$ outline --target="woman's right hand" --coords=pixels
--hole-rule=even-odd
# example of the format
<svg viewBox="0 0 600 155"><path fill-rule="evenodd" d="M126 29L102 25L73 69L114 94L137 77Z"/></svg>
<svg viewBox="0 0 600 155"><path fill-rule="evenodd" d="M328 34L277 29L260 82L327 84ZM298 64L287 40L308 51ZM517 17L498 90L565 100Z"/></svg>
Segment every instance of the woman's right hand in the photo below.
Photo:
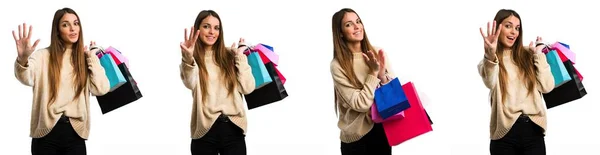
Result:
<svg viewBox="0 0 600 155"><path fill-rule="evenodd" d="M12 31L13 37L15 40L17 48L18 56L18 60L22 61L27 59L34 51L40 40L41 39L37 39L32 46L30 40L32 33L32 28L31 24L28 31L26 28L27 26L24 22L23 25L19 25L18 30L19 33L17 37L17 35L14 30Z"/></svg>
<svg viewBox="0 0 600 155"><path fill-rule="evenodd" d="M374 51L369 50L366 54L364 53L362 54L369 68L371 73L369 74L376 76L377 76L380 69L380 63L379 61L373 52Z"/></svg>
<svg viewBox="0 0 600 155"><path fill-rule="evenodd" d="M496 29L496 21L493 21L493 23L491 26L489 21L487 24L487 35L485 35L483 30L484 29L480 28L480 32L484 40L484 45L486 57L491 58L488 56L494 56L497 49L498 40L500 32L500 30ZM502 26L502 24L500 24L499 27L500 29Z"/></svg>
<svg viewBox="0 0 600 155"><path fill-rule="evenodd" d="M195 33L191 33L188 37L188 32L187 28L183 31L185 32L184 37L184 42L181 42L180 45L182 52L182 56L189 59L193 58L193 54L195 47L196 42L198 38L200 32L198 29ZM190 30L193 31L194 29L193 25Z"/></svg>

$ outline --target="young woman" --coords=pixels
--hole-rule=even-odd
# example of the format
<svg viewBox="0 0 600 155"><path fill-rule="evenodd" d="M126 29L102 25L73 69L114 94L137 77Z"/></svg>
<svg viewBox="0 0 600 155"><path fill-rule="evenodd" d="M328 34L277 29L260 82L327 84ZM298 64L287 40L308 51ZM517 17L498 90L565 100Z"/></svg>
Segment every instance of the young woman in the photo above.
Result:
<svg viewBox="0 0 600 155"><path fill-rule="evenodd" d="M242 95L251 93L255 88L255 81L246 57L242 52L247 48L242 38L239 42L240 46L235 48L235 42L231 48L226 48L224 44L223 33L223 28L220 17L215 11L209 10L204 10L199 13L191 30L193 30L189 36L186 28L185 33L185 40L180 45L182 53L182 61L180 67L180 76L185 86L192 91L193 97L193 104L191 126L191 152L195 155L215 155L219 154L226 155L246 155L246 150L245 138L247 122Z"/></svg>
<svg viewBox="0 0 600 155"><path fill-rule="evenodd" d="M513 155L517 154L538 155L545 155L545 144L544 139L546 127L546 108L541 93L549 93L554 87L554 80L549 65L546 60L545 54L541 52L544 47L541 37L537 37L536 46L532 41L528 47L524 47L522 41L523 32L520 16L515 11L502 9L495 16L492 29L489 21L487 35L480 29L484 42L485 53L483 59L478 65L479 72L486 87L490 89L491 112L490 131L491 138L490 151L492 155Z"/></svg>
<svg viewBox="0 0 600 155"><path fill-rule="evenodd" d="M335 94L336 112L339 118L338 125L341 131L340 137L341 141L341 151L343 155L368 155L375 154L382 155L386 154L391 155L391 150L381 124L373 122L370 116L370 109L374 101L374 93L376 88L380 85L389 82L394 76L382 50L371 45L368 39L361 20L357 13L353 10L348 8L344 8L334 14L332 20L332 26L334 51L334 58L330 65L331 72L334 83Z"/></svg>
<svg viewBox="0 0 600 155"><path fill-rule="evenodd" d="M84 47L81 22L76 12L69 8L56 10L52 24L50 47L34 51L40 39L31 44L32 26L27 27L25 23L18 28L18 34L13 31L13 36L16 42L18 56L14 65L15 75L18 80L25 85L33 87L33 103L31 117L30 135L32 139L32 155L43 154L60 155L58 154L81 155L86 154L86 148L85 141L88 137L90 128L90 115L89 106L90 94L98 96L106 94L109 90L109 83L104 70L95 54ZM96 45L92 42L92 46Z"/></svg>

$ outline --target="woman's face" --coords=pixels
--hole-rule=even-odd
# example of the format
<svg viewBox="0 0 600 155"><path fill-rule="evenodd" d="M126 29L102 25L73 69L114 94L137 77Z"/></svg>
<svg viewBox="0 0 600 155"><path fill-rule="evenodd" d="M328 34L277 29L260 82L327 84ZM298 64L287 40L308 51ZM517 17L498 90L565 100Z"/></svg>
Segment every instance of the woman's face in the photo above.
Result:
<svg viewBox="0 0 600 155"><path fill-rule="evenodd" d="M502 21L500 30L501 30L499 38L500 44L501 42L504 47L508 47L509 48L514 46L516 40L520 34L520 28L521 28L520 24L520 20L516 17L512 15Z"/></svg>
<svg viewBox="0 0 600 155"><path fill-rule="evenodd" d="M356 13L348 12L346 12L342 20L342 34L346 41L351 42L358 42L362 41L364 37L364 33L362 21L361 20Z"/></svg>
<svg viewBox="0 0 600 155"><path fill-rule="evenodd" d="M199 27L200 33L200 39L204 45L208 46L213 46L219 37L220 33L220 23L218 19L210 15L209 15L201 21L200 28Z"/></svg>
<svg viewBox="0 0 600 155"><path fill-rule="evenodd" d="M73 44L77 42L79 38L80 28L79 21L76 15L71 13L67 13L63 15L64 16L60 19L59 26L60 38L67 44Z"/></svg>

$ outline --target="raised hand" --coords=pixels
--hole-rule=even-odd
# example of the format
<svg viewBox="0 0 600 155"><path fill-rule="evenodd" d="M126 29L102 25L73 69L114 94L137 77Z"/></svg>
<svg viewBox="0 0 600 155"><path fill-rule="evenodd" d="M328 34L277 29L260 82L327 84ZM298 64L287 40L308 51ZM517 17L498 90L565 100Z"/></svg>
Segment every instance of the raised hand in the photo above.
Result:
<svg viewBox="0 0 600 155"><path fill-rule="evenodd" d="M541 37L537 36L535 43L532 40L530 43L528 49L529 51L535 54L537 53L541 53L544 48L545 48L545 45L543 45L543 41Z"/></svg>
<svg viewBox="0 0 600 155"><path fill-rule="evenodd" d="M192 58L195 47L196 42L200 33L200 32L198 29L195 33L191 33L188 37L188 31L186 28L184 31L184 41L180 43L180 44L182 55L183 56L187 58ZM194 28L193 25L189 30L193 32Z"/></svg>
<svg viewBox="0 0 600 155"><path fill-rule="evenodd" d="M246 46L245 40L244 38L240 38L238 42L238 45L240 45L236 47L236 43L234 43L232 44L230 49L234 52L234 56L235 55L242 53L247 49L247 44Z"/></svg>
<svg viewBox="0 0 600 155"><path fill-rule="evenodd" d="M85 46L84 48L84 52L85 50L86 54L90 55L94 55L97 54L91 51L96 51L95 48L96 50L96 45L95 41L90 41L90 45L89 46Z"/></svg>
<svg viewBox="0 0 600 155"><path fill-rule="evenodd" d="M366 54L364 53L363 52L363 56L370 70L373 75L379 75L380 68L380 64L378 60L372 51L368 51Z"/></svg>
<svg viewBox="0 0 600 155"><path fill-rule="evenodd" d="M494 52L496 52L500 30L497 30L495 24L496 26L496 21L493 21L493 22L492 26L490 22L487 23L488 28L487 29L487 35L484 34L483 28L480 28L480 32L484 40L484 46L486 53L486 55L490 56L494 54ZM500 29L502 26L502 24L500 24L499 27Z"/></svg>
<svg viewBox="0 0 600 155"><path fill-rule="evenodd" d="M13 32L12 30L13 37L16 43L18 55L18 59L21 60L26 60L34 51L40 40L41 39L37 39L32 46L30 40L32 33L32 28L31 24L28 31L26 28L28 26L24 23L21 25L19 25L18 30L18 36L13 29Z"/></svg>

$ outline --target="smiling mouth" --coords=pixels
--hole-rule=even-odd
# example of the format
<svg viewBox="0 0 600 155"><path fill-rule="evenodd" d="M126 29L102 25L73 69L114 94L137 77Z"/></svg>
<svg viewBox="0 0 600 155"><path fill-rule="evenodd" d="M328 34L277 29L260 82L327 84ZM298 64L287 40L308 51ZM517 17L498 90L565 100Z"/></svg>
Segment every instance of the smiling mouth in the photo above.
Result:
<svg viewBox="0 0 600 155"><path fill-rule="evenodd" d="M353 35L357 35L361 33L359 30L358 32L354 32Z"/></svg>
<svg viewBox="0 0 600 155"><path fill-rule="evenodd" d="M507 37L507 39L511 41L515 41L515 37Z"/></svg>

